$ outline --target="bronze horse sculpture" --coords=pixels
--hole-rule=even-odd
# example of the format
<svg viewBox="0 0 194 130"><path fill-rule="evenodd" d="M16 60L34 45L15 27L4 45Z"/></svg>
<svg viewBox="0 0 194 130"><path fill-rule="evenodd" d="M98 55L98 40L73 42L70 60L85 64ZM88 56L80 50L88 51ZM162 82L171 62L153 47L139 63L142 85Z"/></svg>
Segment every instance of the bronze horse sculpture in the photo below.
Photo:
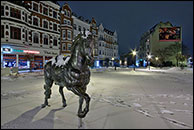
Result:
<svg viewBox="0 0 194 130"><path fill-rule="evenodd" d="M90 97L89 96L86 92L86 88L89 83L90 79L90 73L89 66L93 65L94 61L94 54L93 56L94 44L95 42L93 36L89 32L86 38L83 34L79 34L74 40L71 50L71 56L67 56L59 55L49 60L44 67L44 71L45 85L44 84L45 93L44 91L45 96L45 100L43 105L42 103L42 108L46 107L44 106L49 106L48 103L48 99L50 98L51 92L51 88L54 81L56 85L59 85L59 93L61 94L62 98L63 107L66 107L66 100L64 96L63 89L66 86L67 89L71 91L78 96L79 96L79 102L78 117L83 118L85 117L89 110ZM85 110L82 110L82 106L85 99L86 105L84 109Z"/></svg>

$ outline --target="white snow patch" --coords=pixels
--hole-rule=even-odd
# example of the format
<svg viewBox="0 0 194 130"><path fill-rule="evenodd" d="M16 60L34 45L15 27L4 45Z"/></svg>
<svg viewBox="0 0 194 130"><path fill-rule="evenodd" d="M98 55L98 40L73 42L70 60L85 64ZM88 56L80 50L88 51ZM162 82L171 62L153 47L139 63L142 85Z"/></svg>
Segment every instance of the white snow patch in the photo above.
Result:
<svg viewBox="0 0 194 130"><path fill-rule="evenodd" d="M54 57L47 62L52 61L52 65L55 64L55 65L60 67L62 65L68 64L66 63L69 61L70 57L69 56L64 60L63 58L65 57L63 55L59 55L57 58L57 62L55 61L55 57Z"/></svg>
<svg viewBox="0 0 194 130"><path fill-rule="evenodd" d="M163 114L167 113L165 114L175 114L171 111L167 110L161 110L161 113Z"/></svg>
<svg viewBox="0 0 194 130"><path fill-rule="evenodd" d="M134 106L137 107L143 107L141 105L137 103L133 103Z"/></svg>

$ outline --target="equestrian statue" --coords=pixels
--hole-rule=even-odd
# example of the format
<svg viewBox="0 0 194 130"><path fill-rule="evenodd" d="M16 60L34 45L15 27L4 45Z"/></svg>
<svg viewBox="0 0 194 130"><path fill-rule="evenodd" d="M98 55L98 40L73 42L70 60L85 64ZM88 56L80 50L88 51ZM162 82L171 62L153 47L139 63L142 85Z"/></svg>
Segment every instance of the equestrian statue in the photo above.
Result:
<svg viewBox="0 0 194 130"><path fill-rule="evenodd" d="M42 104L42 108L49 106L48 103L48 99L50 98L51 94L51 88L54 82L55 82L56 85L59 85L59 93L61 94L62 98L63 107L66 107L66 100L63 92L63 88L65 87L76 95L79 96L79 102L78 117L83 118L85 117L89 110L90 97L89 96L86 92L87 86L89 84L90 80L90 71L89 66L92 66L94 62L94 49L95 43L94 36L88 31L85 35L81 33L76 36L73 42L71 49L71 56L69 56L59 55L51 59L45 64L44 69L44 75L45 83L44 87L45 91L44 93L45 97L44 104ZM82 110L82 106L84 99L86 103L84 110Z"/></svg>

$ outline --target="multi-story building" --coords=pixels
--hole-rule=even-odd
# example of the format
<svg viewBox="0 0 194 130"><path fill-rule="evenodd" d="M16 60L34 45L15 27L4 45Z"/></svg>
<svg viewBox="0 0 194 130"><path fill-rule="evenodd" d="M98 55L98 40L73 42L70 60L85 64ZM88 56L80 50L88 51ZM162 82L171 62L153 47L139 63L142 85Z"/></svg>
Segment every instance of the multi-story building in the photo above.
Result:
<svg viewBox="0 0 194 130"><path fill-rule="evenodd" d="M71 49L73 38L73 24L72 11L68 4L66 3L62 6L61 13L61 46L60 53L64 55L70 55L71 51Z"/></svg>
<svg viewBox="0 0 194 130"><path fill-rule="evenodd" d="M17 1L13 2L9 1L2 1L1 4L1 58L2 56L1 63L1 67L18 67L21 69L25 68L29 68L30 64L34 67L42 69L45 62L54 56L59 55L60 39L60 7L57 3L49 1Z"/></svg>
<svg viewBox="0 0 194 130"><path fill-rule="evenodd" d="M170 22L165 22L167 23L160 22L143 34L140 40L140 44L138 53L138 57L140 60L141 61L145 61L149 58L146 57L150 54L152 56L152 60L154 63L154 58L157 57L160 59L160 57L158 57L157 52L159 50L164 49L167 47L171 45L178 44L182 45L182 37L181 30L182 28L177 26L173 26ZM176 64L176 60L175 56L176 54L173 56L167 57L166 60L171 62L175 65Z"/></svg>
<svg viewBox="0 0 194 130"><path fill-rule="evenodd" d="M107 58L111 61L112 59L112 61L117 58L118 58L118 42L117 35L116 31L114 32L111 31L105 28L104 28L102 24L100 24L98 30L98 55L100 62L100 64L104 66L106 61L104 60ZM113 64L113 62L110 63Z"/></svg>

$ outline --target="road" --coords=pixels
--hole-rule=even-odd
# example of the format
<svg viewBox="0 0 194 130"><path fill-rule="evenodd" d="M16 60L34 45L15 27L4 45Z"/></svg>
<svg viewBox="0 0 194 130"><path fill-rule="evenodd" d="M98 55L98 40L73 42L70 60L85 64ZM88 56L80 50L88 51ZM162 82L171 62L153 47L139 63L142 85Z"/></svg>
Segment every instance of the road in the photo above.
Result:
<svg viewBox="0 0 194 130"><path fill-rule="evenodd" d="M91 97L90 110L86 117L82 121L82 128L91 129L97 128L102 129L109 129L114 128L125 129L156 129L160 128L173 129L179 128L184 129L193 129L193 72L177 73L141 71L141 70L132 71L131 69L119 69L115 71L112 69L104 71L93 71L90 84L88 85L87 92ZM62 100L58 90L59 86L53 85L51 98L48 103L52 106L41 109L40 106L44 100L44 91L43 87L44 81L42 74L33 74L29 75L27 74L16 78L8 78L2 77L1 82L1 128L46 128L51 129L55 128L68 129L76 129L80 125L80 121L77 116L79 98L70 91L64 89L65 96L67 101L67 107L62 108Z"/></svg>

